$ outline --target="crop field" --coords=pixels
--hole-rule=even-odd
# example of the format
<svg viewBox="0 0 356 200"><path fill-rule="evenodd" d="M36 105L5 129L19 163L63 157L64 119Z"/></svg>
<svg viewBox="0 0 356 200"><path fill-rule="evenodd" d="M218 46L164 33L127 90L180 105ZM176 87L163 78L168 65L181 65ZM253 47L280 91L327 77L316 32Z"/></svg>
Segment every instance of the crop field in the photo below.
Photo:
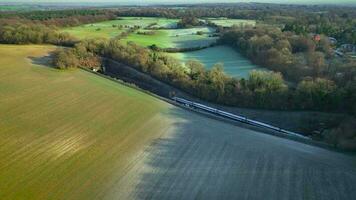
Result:
<svg viewBox="0 0 356 200"><path fill-rule="evenodd" d="M2 200L31 199L100 199L113 179L122 176L123 169L127 168L132 162L133 154L150 140L168 131L169 119L166 115L170 106L148 95L81 70L60 71L41 65L46 62L46 55L55 47L47 46L14 46L0 45L0 183L0 196Z"/></svg>
<svg viewBox="0 0 356 200"><path fill-rule="evenodd" d="M257 66L253 64L246 58L231 48L226 46L217 46L201 50L189 52L177 53L169 53L183 62L190 60L197 60L203 63L207 69L210 69L214 64L219 63L223 63L225 73L229 75L234 77L247 78L249 74L252 70L267 70Z"/></svg>
<svg viewBox="0 0 356 200"><path fill-rule="evenodd" d="M356 194L356 156L343 154L264 134L210 118L173 106L133 89L81 70L58 71L47 66L48 54L55 47L47 46L20 46L0 45L0 146L0 196L2 200L38 200L145 199L336 199L352 199Z"/></svg>
<svg viewBox="0 0 356 200"><path fill-rule="evenodd" d="M294 200L305 199L338 199L348 200L356 195L356 157L348 156L322 149L260 133L231 125L185 111L175 110L174 113L176 122L174 126L175 131L163 136L145 149L145 153L138 156L136 164L117 182L117 187L104 199L212 199L289 199Z"/></svg>
<svg viewBox="0 0 356 200"><path fill-rule="evenodd" d="M131 34L123 40L127 41L131 41L143 46L157 45L158 47L165 48L186 48L193 47L206 46L215 42L216 42L217 37L209 37L215 30L211 28L203 27L198 27L200 28L178 29L159 30L153 31L156 33L152 35L144 35L135 33ZM200 31L204 33L201 36L196 33Z"/></svg>
<svg viewBox="0 0 356 200"><path fill-rule="evenodd" d="M238 26L247 26L245 25L254 26L256 25L256 21L254 20L236 19L218 18L210 18L206 19L219 26L227 27Z"/></svg>
<svg viewBox="0 0 356 200"><path fill-rule="evenodd" d="M89 39L96 38L110 38L114 37L118 35L126 30L131 27L138 26L144 28L152 24L157 24L152 27L161 27L170 28L175 26L178 20L172 19L161 18L145 17L122 17L122 18L115 20L106 21L102 22L83 25L82 26L66 28L61 31L66 32L80 39L91 38Z"/></svg>

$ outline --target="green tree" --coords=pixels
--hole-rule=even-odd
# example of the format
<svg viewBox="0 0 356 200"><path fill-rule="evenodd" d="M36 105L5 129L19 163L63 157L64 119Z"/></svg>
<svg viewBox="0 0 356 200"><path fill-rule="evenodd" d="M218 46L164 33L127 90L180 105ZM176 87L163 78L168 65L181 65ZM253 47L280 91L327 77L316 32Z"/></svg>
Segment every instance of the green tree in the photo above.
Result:
<svg viewBox="0 0 356 200"><path fill-rule="evenodd" d="M335 101L337 97L337 88L334 82L330 80L319 78L315 79L310 79L304 80L299 83L297 87L296 93L297 99L297 107L299 107L303 109L328 109L332 106L333 106Z"/></svg>

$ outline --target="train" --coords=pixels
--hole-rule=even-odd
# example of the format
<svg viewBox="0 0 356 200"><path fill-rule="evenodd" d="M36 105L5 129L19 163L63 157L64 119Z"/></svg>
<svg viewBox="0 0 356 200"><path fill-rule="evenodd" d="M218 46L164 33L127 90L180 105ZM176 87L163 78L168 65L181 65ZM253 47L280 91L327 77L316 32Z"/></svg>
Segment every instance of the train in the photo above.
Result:
<svg viewBox="0 0 356 200"><path fill-rule="evenodd" d="M244 123L254 126L264 128L270 129L276 131L289 135L300 137L307 139L309 139L309 138L299 133L297 133L290 131L265 123L250 119L244 116L242 116L234 114L214 108L195 102L187 100L183 98L176 97L172 97L172 100L186 107L192 108L195 109L199 109L206 112L225 118Z"/></svg>

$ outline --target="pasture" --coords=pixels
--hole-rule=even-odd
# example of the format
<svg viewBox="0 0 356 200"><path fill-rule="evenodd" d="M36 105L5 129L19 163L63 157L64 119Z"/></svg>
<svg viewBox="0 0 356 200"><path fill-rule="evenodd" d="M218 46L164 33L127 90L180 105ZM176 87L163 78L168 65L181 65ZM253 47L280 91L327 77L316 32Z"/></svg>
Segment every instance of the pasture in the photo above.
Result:
<svg viewBox="0 0 356 200"><path fill-rule="evenodd" d="M256 21L254 20L236 19L220 18L207 18L206 20L211 22L219 26L225 27L240 26L254 26L256 25Z"/></svg>
<svg viewBox="0 0 356 200"><path fill-rule="evenodd" d="M38 6L32 5L34 6L28 5L1 5L0 3L0 11L25 11L39 9L40 11L40 7Z"/></svg>
<svg viewBox="0 0 356 200"><path fill-rule="evenodd" d="M79 39L85 39L104 38L108 38L106 39L112 38L119 35L120 34L126 30L123 28L114 27L112 26L117 24L117 20L112 20L114 21L110 21L99 23L88 24L75 27L71 27L63 29L64 30L61 31L66 32L75 37Z"/></svg>
<svg viewBox="0 0 356 200"><path fill-rule="evenodd" d="M244 57L233 49L227 46L217 46L209 48L205 49L196 51L179 53L171 53L169 54L184 62L191 60L197 60L203 63L207 69L211 69L212 66L217 63L221 63L224 65L224 69L225 73L229 75L234 77L247 78L249 74L252 70L266 70L251 63L248 59Z"/></svg>
<svg viewBox="0 0 356 200"><path fill-rule="evenodd" d="M130 34L124 41L130 41L138 44L144 46L156 45L161 48L186 48L193 47L206 46L215 42L217 38L215 37L208 37L216 31L212 28L204 27L197 27L199 28L178 29L155 30L153 35L146 35L135 33ZM200 35L196 34L199 32L203 33ZM140 30L143 31L145 30Z"/></svg>
<svg viewBox="0 0 356 200"><path fill-rule="evenodd" d="M112 38L127 30L129 28L136 26L143 28L147 27L147 26L155 24L154 26L168 28L176 26L178 20L172 19L161 18L147 17L121 17L120 19L107 21L97 23L87 24L75 27L71 27L62 29L63 32L66 32L80 39L84 39L89 38L89 39L98 38Z"/></svg>
<svg viewBox="0 0 356 200"><path fill-rule="evenodd" d="M0 153L0 195L2 200L42 200L141 199L333 199L352 199L356 194L356 161L355 157L256 132L169 105L146 94L81 70L58 71L47 66L49 52L55 49L51 46L22 46L0 45Z"/></svg>
<svg viewBox="0 0 356 200"><path fill-rule="evenodd" d="M116 20L107 21L83 25L76 27L71 27L62 29L61 32L66 32L79 39L107 38L107 39L115 37L133 27L139 27L139 30L136 31L123 38L123 41L128 42L132 42L145 47L153 45L156 45L161 48L188 48L193 47L206 46L216 42L217 38L215 37L211 37L215 30L214 28L206 27L199 27L184 29L174 29L177 25L178 19L173 19L150 17L123 17ZM145 32L149 32L152 34L141 34Z"/></svg>

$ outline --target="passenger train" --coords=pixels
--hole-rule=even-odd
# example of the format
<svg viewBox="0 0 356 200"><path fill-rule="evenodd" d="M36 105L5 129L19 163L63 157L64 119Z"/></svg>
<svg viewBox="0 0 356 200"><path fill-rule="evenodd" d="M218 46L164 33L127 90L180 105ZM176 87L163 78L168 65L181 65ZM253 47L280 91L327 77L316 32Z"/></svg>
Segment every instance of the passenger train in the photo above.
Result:
<svg viewBox="0 0 356 200"><path fill-rule="evenodd" d="M249 119L246 117L237 115L227 112L214 108L198 103L187 100L182 98L176 97L172 97L173 100L178 103L190 108L203 110L203 111L214 114L215 115L230 119L244 123L255 126L265 128L271 129L288 135L291 135L308 139L310 138L304 136L301 134L282 129L265 123L254 120Z"/></svg>

